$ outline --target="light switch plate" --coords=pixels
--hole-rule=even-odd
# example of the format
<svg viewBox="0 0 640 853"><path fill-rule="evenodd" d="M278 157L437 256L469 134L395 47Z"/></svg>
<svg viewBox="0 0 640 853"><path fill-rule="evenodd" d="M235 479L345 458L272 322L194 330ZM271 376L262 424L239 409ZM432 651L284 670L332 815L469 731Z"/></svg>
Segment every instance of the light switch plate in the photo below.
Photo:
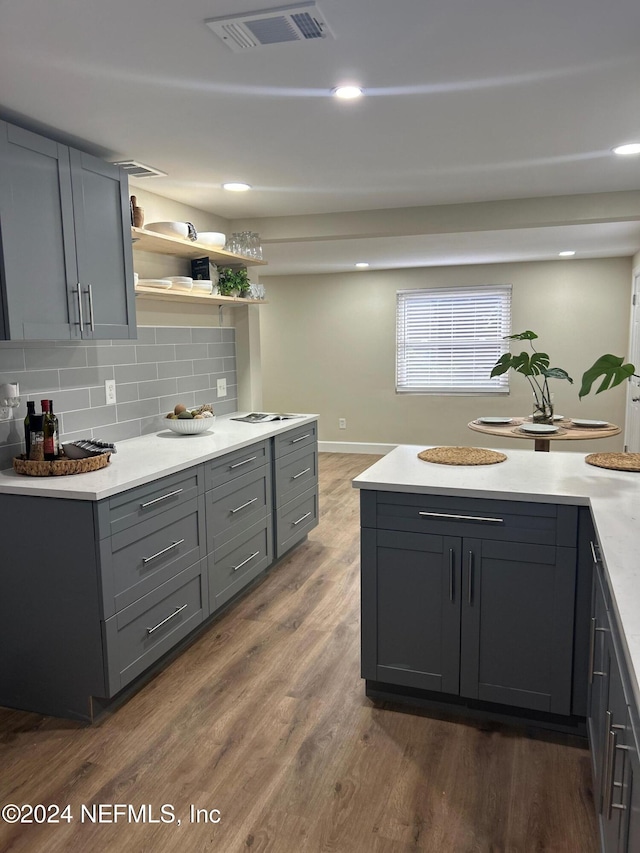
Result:
<svg viewBox="0 0 640 853"><path fill-rule="evenodd" d="M222 378L217 380L217 397L225 397L227 394L226 378Z"/></svg>

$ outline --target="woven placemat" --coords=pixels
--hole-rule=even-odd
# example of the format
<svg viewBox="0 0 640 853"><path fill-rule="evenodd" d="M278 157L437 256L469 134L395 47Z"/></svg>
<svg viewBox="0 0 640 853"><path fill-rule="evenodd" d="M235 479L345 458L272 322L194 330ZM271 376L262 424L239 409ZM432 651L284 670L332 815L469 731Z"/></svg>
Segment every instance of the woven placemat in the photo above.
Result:
<svg viewBox="0 0 640 853"><path fill-rule="evenodd" d="M475 447L444 446L427 449L418 453L418 458L424 461L442 464L463 466L467 465L485 465L494 464L505 461L508 457L504 454L496 451Z"/></svg>
<svg viewBox="0 0 640 853"><path fill-rule="evenodd" d="M585 461L589 464L598 467L614 470L636 472L640 472L640 453L603 452L599 453L593 453L586 456Z"/></svg>
<svg viewBox="0 0 640 853"><path fill-rule="evenodd" d="M111 453L106 452L91 457L75 460L62 457L52 461L41 461L27 460L22 457L14 457L13 462L13 467L16 473L29 476L62 476L89 472L98 470L107 466Z"/></svg>

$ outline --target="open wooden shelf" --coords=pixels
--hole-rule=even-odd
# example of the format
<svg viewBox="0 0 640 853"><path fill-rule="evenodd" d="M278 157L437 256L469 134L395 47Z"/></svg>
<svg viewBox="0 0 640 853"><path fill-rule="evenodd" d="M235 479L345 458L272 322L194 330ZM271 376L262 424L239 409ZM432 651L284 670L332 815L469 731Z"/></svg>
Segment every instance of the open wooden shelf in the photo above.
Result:
<svg viewBox="0 0 640 853"><path fill-rule="evenodd" d="M201 243L148 231L143 228L132 227L131 231L133 243L133 249L187 258L209 257L216 264L251 266L260 266L267 265L266 261L235 254Z"/></svg>
<svg viewBox="0 0 640 853"><path fill-rule="evenodd" d="M136 285L135 290L136 298L149 298L163 300L171 302L178 302L202 304L238 306L246 304L253 304L260 305L265 304L266 300L217 295L208 295L176 290L174 291Z"/></svg>

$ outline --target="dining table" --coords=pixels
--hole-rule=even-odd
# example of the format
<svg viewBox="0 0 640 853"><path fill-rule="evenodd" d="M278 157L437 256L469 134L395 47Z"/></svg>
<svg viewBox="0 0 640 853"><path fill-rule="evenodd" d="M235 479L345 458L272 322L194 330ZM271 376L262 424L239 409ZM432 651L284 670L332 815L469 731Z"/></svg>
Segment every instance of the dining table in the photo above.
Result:
<svg viewBox="0 0 640 853"><path fill-rule="evenodd" d="M534 423L531 417L496 417L480 417L468 423L468 427L474 431L504 438L534 440L534 451L549 452L551 441L591 440L611 437L620 434L622 428L606 421L555 416L553 424L544 424Z"/></svg>

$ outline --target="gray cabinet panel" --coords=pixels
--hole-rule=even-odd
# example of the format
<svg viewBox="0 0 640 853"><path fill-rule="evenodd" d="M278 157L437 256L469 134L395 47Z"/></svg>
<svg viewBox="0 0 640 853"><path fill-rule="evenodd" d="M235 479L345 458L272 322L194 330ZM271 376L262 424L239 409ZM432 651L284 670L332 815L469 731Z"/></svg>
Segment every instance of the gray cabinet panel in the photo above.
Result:
<svg viewBox="0 0 640 853"><path fill-rule="evenodd" d="M85 317L85 336L103 339L136 338L135 310L129 205L127 179L118 167L82 152L70 149L78 276L87 313Z"/></svg>
<svg viewBox="0 0 640 853"><path fill-rule="evenodd" d="M46 138L0 121L0 232L2 240L2 287L5 319L4 338L9 339L68 339L79 336L77 297L77 273L75 261L74 228L68 148Z"/></svg>
<svg viewBox="0 0 640 853"><path fill-rule="evenodd" d="M277 459L287 454L304 446L313 445L317 445L317 423L316 421L294 428L274 437L274 456Z"/></svg>
<svg viewBox="0 0 640 853"><path fill-rule="evenodd" d="M276 556L280 557L307 535L310 530L317 526L319 516L318 489L314 487L276 510Z"/></svg>
<svg viewBox="0 0 640 853"><path fill-rule="evenodd" d="M264 518L271 511L271 468L264 467L240 476L223 486L206 492L207 553L212 552L225 542L233 538L249 526Z"/></svg>
<svg viewBox="0 0 640 853"><path fill-rule="evenodd" d="M109 697L114 695L168 651L202 622L206 611L206 592L200 561L104 622L106 647Z"/></svg>
<svg viewBox="0 0 640 853"><path fill-rule="evenodd" d="M219 548L208 557L210 611L213 612L228 601L268 567L272 561L273 554L272 541L272 520L270 515L253 525L238 536Z"/></svg>
<svg viewBox="0 0 640 853"><path fill-rule="evenodd" d="M239 476L261 468L271 462L271 448L269 442L261 442L228 454L205 463L205 489L207 490L219 487L235 479Z"/></svg>
<svg viewBox="0 0 640 853"><path fill-rule="evenodd" d="M294 499L298 495L308 490L316 485L318 481L318 454L315 446L310 448L306 446L277 459L274 466L275 478L275 492L278 505L283 505Z"/></svg>

